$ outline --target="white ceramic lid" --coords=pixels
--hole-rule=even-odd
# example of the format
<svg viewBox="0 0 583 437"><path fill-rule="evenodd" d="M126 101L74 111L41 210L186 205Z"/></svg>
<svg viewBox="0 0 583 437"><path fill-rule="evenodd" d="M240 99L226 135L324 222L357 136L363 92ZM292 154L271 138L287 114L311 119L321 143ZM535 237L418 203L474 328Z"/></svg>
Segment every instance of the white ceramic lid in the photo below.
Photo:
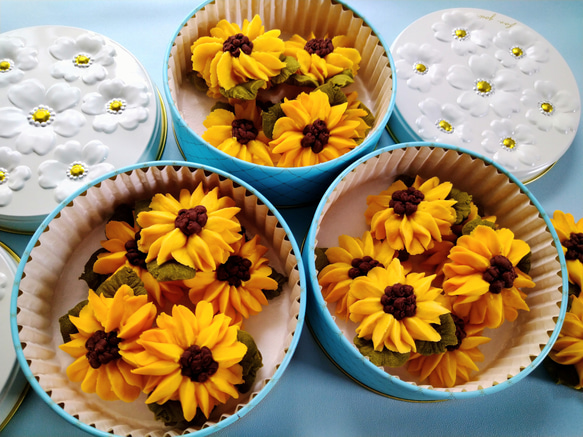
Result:
<svg viewBox="0 0 583 437"><path fill-rule="evenodd" d="M439 142L465 148L491 159L501 165L524 183L540 176L564 154L571 144L578 128L580 116L580 94L573 75L566 62L553 46L535 31L514 19L495 12L465 8L457 8L434 12L419 19L406 28L396 39L391 48L397 74L396 108L388 124L389 129L398 142L419 141Z"/></svg>
<svg viewBox="0 0 583 437"><path fill-rule="evenodd" d="M131 53L118 44L101 35L82 29L58 26L40 26L20 29L0 34L0 229L19 232L33 232L45 216L70 194L105 173L124 166L159 158L166 138L166 118L161 116L162 111L160 98L144 68Z"/></svg>
<svg viewBox="0 0 583 437"><path fill-rule="evenodd" d="M0 349L2 356L0 363L0 432L10 419L20 404L25 394L27 385L26 379L21 371L17 361L16 354L11 336L10 319L10 309L12 285L13 285L18 262L17 256L7 247L0 242Z"/></svg>

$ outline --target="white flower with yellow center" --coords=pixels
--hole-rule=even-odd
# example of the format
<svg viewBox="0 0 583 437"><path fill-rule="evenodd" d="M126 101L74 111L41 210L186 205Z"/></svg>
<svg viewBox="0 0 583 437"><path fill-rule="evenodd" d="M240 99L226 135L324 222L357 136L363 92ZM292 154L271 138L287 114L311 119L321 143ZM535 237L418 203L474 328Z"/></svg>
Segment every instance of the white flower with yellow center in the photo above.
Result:
<svg viewBox="0 0 583 437"><path fill-rule="evenodd" d="M494 57L488 54L473 55L469 58L468 65L454 65L450 67L446 78L450 85L455 88L463 91L456 101L460 107L470 112L473 117L480 117L487 115L491 108L499 117L508 117L520 111L520 102L517 94L521 87L518 72L506 69L501 69L499 64Z"/></svg>
<svg viewBox="0 0 583 437"><path fill-rule="evenodd" d="M58 60L51 68L51 75L58 79L62 78L71 83L81 77L83 82L90 85L102 80L107 76L107 67L115 62L116 51L114 47L106 44L104 38L98 35L90 33L85 33L74 39L69 37L59 37L49 48L49 53Z"/></svg>
<svg viewBox="0 0 583 437"><path fill-rule="evenodd" d="M559 132L564 133L568 133L574 131L578 125L580 114L580 106L577 96L573 96L568 90L560 90L555 83L549 81L539 80L534 83L534 89L530 88L523 91L521 101L527 108L525 117L540 130L546 132L554 129Z"/></svg>
<svg viewBox="0 0 583 437"><path fill-rule="evenodd" d="M487 156L491 156L493 160L510 170L517 170L519 165L534 166L540 161L541 157L535 144L536 138L531 127L524 124L516 124L509 120L504 119L502 120L494 120L490 125L491 129L483 130L481 144Z"/></svg>
<svg viewBox="0 0 583 437"><path fill-rule="evenodd" d="M59 203L81 187L86 186L92 181L116 168L112 164L104 162L108 157L109 148L98 140L92 140L83 146L77 141L72 140L56 147L54 153L55 159L42 162L39 166L39 185L46 189L54 189L54 198Z"/></svg>
<svg viewBox="0 0 583 437"><path fill-rule="evenodd" d="M28 79L10 87L8 91L8 97L13 106L0 108L0 137L7 138L15 138L15 149L24 154L36 153L43 156L52 150L56 142L56 135L64 137L71 137L77 134L85 122L85 117L78 111L73 109L79 102L81 93L79 89L62 83L56 84L46 90L43 84L34 79Z"/></svg>
<svg viewBox="0 0 583 437"><path fill-rule="evenodd" d="M480 48L487 48L490 44L492 37L490 33L483 29L485 23L474 13L468 13L457 10L452 10L442 14L441 20L433 24L434 37L439 41L450 43L452 50L458 55L466 55L470 53L475 53Z"/></svg>
<svg viewBox="0 0 583 437"><path fill-rule="evenodd" d="M434 47L427 43L420 45L409 42L402 46L398 47L395 53L396 60L395 64L398 78L405 80L408 87L423 92L427 92L433 87L441 83L445 77L446 73L446 67L441 63L442 57L441 52Z"/></svg>
<svg viewBox="0 0 583 437"><path fill-rule="evenodd" d="M19 38L5 36L7 37L0 37L0 88L21 81L26 71L31 70L37 66L38 62L37 56L38 52L35 48L26 46L25 42Z"/></svg>
<svg viewBox="0 0 583 437"><path fill-rule="evenodd" d="M472 141L473 133L470 124L466 122L468 117L457 106L447 103L443 104L434 98L427 98L419 103L418 105L422 115L416 119L417 132L422 138L426 140L458 145Z"/></svg>
<svg viewBox="0 0 583 437"><path fill-rule="evenodd" d="M536 73L540 68L540 64L548 61L549 57L549 46L542 41L538 41L536 34L532 31L522 26L518 26L499 32L493 40L494 44L500 49L495 52L495 56L503 66L511 68L517 67L523 73L529 75Z"/></svg>
<svg viewBox="0 0 583 437"><path fill-rule="evenodd" d="M127 84L119 78L109 80L105 80L98 86L98 92L89 93L84 97L81 109L87 114L95 116L93 123L93 127L97 132L112 133L120 126L127 130L133 130L141 123L145 122L148 118L149 114L148 106L150 102L150 93L148 92L146 84L142 82Z"/></svg>

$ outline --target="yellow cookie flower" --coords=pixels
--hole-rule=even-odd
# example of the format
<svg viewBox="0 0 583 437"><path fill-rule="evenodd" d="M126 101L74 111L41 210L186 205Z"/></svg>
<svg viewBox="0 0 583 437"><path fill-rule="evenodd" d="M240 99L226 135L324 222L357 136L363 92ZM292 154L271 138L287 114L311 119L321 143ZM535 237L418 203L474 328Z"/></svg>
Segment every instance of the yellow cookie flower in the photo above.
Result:
<svg viewBox="0 0 583 437"><path fill-rule="evenodd" d="M336 302L336 313L344 318L348 318L348 307L354 302L354 298L350 295L349 291L356 278L366 275L372 269L377 266L382 267L388 266L397 254L385 241L374 240L369 231L366 231L361 238L356 238L346 235L342 235L338 237L339 246L326 249L326 255L330 264L326 265L321 271L318 276L319 283L322 288L322 293L325 300L330 303Z"/></svg>
<svg viewBox="0 0 583 437"><path fill-rule="evenodd" d="M89 290L88 303L80 312L79 317L69 316L70 320L80 332L71 334L71 340L58 347L76 359L67 368L67 375L72 382L81 382L81 389L87 393L95 393L104 400L121 400L125 402L132 402L138 397L142 390L144 382L142 377L131 372L132 366L125 356L140 348L136 342L141 333L151 327L156 316L156 307L148 299L146 295L135 296L130 286L122 285L111 299Z"/></svg>
<svg viewBox="0 0 583 437"><path fill-rule="evenodd" d="M182 189L178 200L169 194L156 194L150 204L151 211L141 211L137 217L137 223L141 228L138 249L147 253L146 262L154 260L160 265L172 259L181 264L200 270L215 270L218 264L225 262L232 250L231 244L242 238L240 224L235 216L240 210L235 204L234 200L227 196L219 197L218 186L206 193L201 182L191 194L187 189Z"/></svg>
<svg viewBox="0 0 583 437"><path fill-rule="evenodd" d="M143 391L149 394L146 403L154 403L163 404L171 399L180 401L184 417L188 421L193 420L198 407L207 418L216 405L224 403L231 398L238 398L239 394L235 386L243 382L241 361L247 350L247 346L237 340L238 327L231 324L231 319L223 314L214 315L214 311L210 303L202 301L197 305L194 313L182 304L173 306L171 315L161 312L156 321L157 327L143 332L138 341L144 350L132 355L135 367L133 374L146 376L148 380Z"/></svg>
<svg viewBox="0 0 583 437"><path fill-rule="evenodd" d="M241 325L243 319L259 313L268 302L262 290L277 290L278 286L277 281L269 277L273 270L268 266L269 260L263 256L267 252L267 248L259 244L259 236L257 235L249 241L234 244L235 251L229 257L225 263L219 265L215 271L197 272L195 278L184 281L184 285L189 288L189 296L191 301L196 304L202 300L212 303L214 312L220 312L230 317L235 324Z"/></svg>
<svg viewBox="0 0 583 437"><path fill-rule="evenodd" d="M461 236L450 252L450 261L444 265L445 280L443 284L444 292L455 298L452 311L472 324L495 328L499 327L505 320L514 321L518 314L518 310L530 310L524 299L526 295L520 288L530 288L536 286L530 277L516 266L530 251L528 244L521 240L514 239L514 234L507 228L495 230L487 226L478 226L468 235Z"/></svg>
<svg viewBox="0 0 583 437"><path fill-rule="evenodd" d="M361 129L362 117L367 116L366 111L359 109L352 109L347 112L348 102L331 107L328 96L323 92L319 90L309 93L302 93L294 100L285 99L280 108L286 114L275 122L272 135L273 139L270 143L273 153L282 154L277 166L282 167L297 167L314 165L332 160L354 149L358 144L358 129Z"/></svg>
<svg viewBox="0 0 583 437"><path fill-rule="evenodd" d="M199 73L205 81L209 88L207 93L210 97L219 98L221 88L228 90L240 84L253 80L262 80L266 82L265 88L271 77L277 76L286 64L279 59L285 49L283 40L279 38L281 31L276 29L265 32L260 16L256 14L250 22L245 19L242 27L235 23L230 23L224 19L218 22L217 26L210 30L210 36L204 36L197 39L191 46L193 70Z"/></svg>
<svg viewBox="0 0 583 437"><path fill-rule="evenodd" d="M262 129L261 112L256 105L256 100L234 103L234 113L225 109L216 109L207 116L203 124L208 129L202 134L203 139L220 150L239 159L261 165L273 166L273 159L269 145L269 141Z"/></svg>
<svg viewBox="0 0 583 437"><path fill-rule="evenodd" d="M177 281L160 282L153 277L148 271L146 267L146 253L140 252L137 247L137 239L139 239L139 228L130 226L128 223L120 221L111 221L106 224L105 232L107 240L101 241L101 245L108 251L98 255L98 259L93 266L93 272L100 274L110 275L124 267L129 267L139 276L150 296L160 307L164 306L166 298L175 304L184 294L181 282Z"/></svg>
<svg viewBox="0 0 583 437"><path fill-rule="evenodd" d="M492 339L481 335L484 328L465 324L462 319L452 314L456 325L456 335L458 339L458 344L454 346L448 346L446 352L440 354L424 355L413 353L407 363L407 368L410 373L419 377L421 383L428 379L430 385L434 387L445 387L449 388L469 381L473 372L480 370L475 363L483 361L485 357L478 347Z"/></svg>
<svg viewBox="0 0 583 437"><path fill-rule="evenodd" d="M562 246L565 257L570 282L577 285L581 290L583 282L583 217L576 224L573 215L556 210L551 221L556 231Z"/></svg>
<svg viewBox="0 0 583 437"><path fill-rule="evenodd" d="M425 181L418 176L409 188L402 180L397 180L386 190L377 195L368 196L365 217L374 237L381 240L386 238L395 250L405 250L412 255L420 254L431 248L435 242L441 242L443 236L451 233L451 226L455 220L456 215L453 206L456 200L445 200L451 191L452 185L449 181L441 183L436 176Z"/></svg>
<svg viewBox="0 0 583 437"><path fill-rule="evenodd" d="M440 324L440 315L450 312L436 300L441 293L441 289L430 286L434 276L428 276L418 273L406 274L397 257L385 269L377 267L372 269L367 276L358 277L349 291L356 301L349 306L350 319L360 324L356 330L358 337L372 340L375 350L380 351L385 347L389 350L403 354L416 351L415 340L439 341L441 337L431 324Z"/></svg>
<svg viewBox="0 0 583 437"><path fill-rule="evenodd" d="M307 40L296 34L286 41L284 55L291 56L298 60L301 74L308 76L316 81L321 85L329 78L346 70L350 70L354 76L356 76L361 58L359 51L354 48L349 47L350 43L348 37L342 35L331 38L326 37L322 38L316 38L312 32Z"/></svg>
<svg viewBox="0 0 583 437"><path fill-rule="evenodd" d="M583 389L583 293L580 293L578 297L574 297L571 302L571 308L566 314L558 339L556 340L550 353L550 358L556 362L563 365L573 365L575 368L579 377L579 381L575 388L578 389Z"/></svg>

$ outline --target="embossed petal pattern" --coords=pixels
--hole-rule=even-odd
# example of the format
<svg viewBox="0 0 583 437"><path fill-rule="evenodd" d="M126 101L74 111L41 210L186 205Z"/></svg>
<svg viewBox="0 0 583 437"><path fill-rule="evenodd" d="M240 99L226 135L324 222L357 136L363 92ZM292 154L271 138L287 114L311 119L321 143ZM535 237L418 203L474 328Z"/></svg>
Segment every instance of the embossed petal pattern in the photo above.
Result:
<svg viewBox="0 0 583 437"><path fill-rule="evenodd" d="M38 53L36 49L32 47L27 47L25 43L22 39L14 37L0 37L0 61L10 62L10 68L0 73L0 87L4 87L22 80L26 71L30 70L36 67L38 63L37 55Z"/></svg>
<svg viewBox="0 0 583 437"><path fill-rule="evenodd" d="M148 119L148 110L146 107L150 100L150 98L146 84L142 83L131 84L127 84L122 80L117 78L112 80L105 80L98 86L98 92L90 93L85 96L81 107L82 111L90 115L95 115L93 126L96 131L100 132L111 133L116 131L118 125L127 130L133 130L141 123ZM108 102L114 99L123 99L126 103L126 107L124 110L114 114L107 111Z"/></svg>
<svg viewBox="0 0 583 437"><path fill-rule="evenodd" d="M484 154L491 157L495 161L511 170L515 170L518 166L518 162L531 166L539 163L541 156L536 147L536 137L532 127L524 124L515 125L511 120L504 119L502 120L496 120L491 123L491 129L485 130L482 134L483 139L481 143L485 153ZM513 148L504 147L502 143L505 139L512 139L515 143Z"/></svg>
<svg viewBox="0 0 583 437"><path fill-rule="evenodd" d="M65 37L59 37L49 48L50 53L58 60L51 68L51 75L56 79L62 78L71 83L81 77L83 82L90 85L103 80L107 75L107 66L112 65L115 61L116 51L114 47L106 44L105 40L101 36L94 34L87 33L78 36L77 38ZM85 67L80 67L75 64L74 60L80 53L90 58L90 63Z"/></svg>
<svg viewBox="0 0 583 437"><path fill-rule="evenodd" d="M0 147L0 169L5 172L3 181L0 185L0 206L5 206L9 204L13 197L13 191L17 191L21 190L26 182L31 178L32 172L28 166L20 165L21 155L19 152L13 151L7 147Z"/></svg>
<svg viewBox="0 0 583 437"><path fill-rule="evenodd" d="M12 86L8 89L8 98L15 107L6 107L0 108L0 137L10 138L16 137L15 145L17 150L24 154L35 153L39 155L45 155L54 147L57 135L68 137L76 135L85 122L85 117L78 111L72 108L79 102L81 93L79 89L65 84L55 84L46 91L43 84L34 79L29 79ZM27 118L28 114L40 105L45 105L53 109L56 113L53 122L46 126L36 126L30 123Z"/></svg>
<svg viewBox="0 0 583 437"><path fill-rule="evenodd" d="M429 44L418 45L413 43L407 43L397 49L395 56L396 60L395 62L398 78L405 80L408 87L424 92L428 92L432 87L440 84L444 79L446 72L446 67L441 62L443 57L438 50ZM421 73L416 69L417 65L421 65L424 69Z"/></svg>
<svg viewBox="0 0 583 437"><path fill-rule="evenodd" d="M45 161L39 165L39 184L42 188L49 189L54 189L54 196L56 201L60 202L81 187L88 184L93 180L115 169L113 165L104 161L106 160L109 152L109 148L101 142L97 140L90 141L83 146L77 141L71 140L55 148L54 156L57 159ZM85 177L74 179L69 176L69 168L76 163L82 163L85 171Z"/></svg>

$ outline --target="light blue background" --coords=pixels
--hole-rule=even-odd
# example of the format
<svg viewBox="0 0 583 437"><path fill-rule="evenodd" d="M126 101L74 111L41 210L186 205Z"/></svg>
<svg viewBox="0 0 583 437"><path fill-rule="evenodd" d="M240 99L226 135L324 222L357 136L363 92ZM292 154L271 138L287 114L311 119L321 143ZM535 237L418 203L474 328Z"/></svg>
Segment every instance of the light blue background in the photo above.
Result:
<svg viewBox="0 0 583 437"><path fill-rule="evenodd" d="M308 329L304 329L295 355L280 381L261 403L240 420L217 435L224 436L484 436L583 436L583 392L555 385L541 366L517 384L499 393L468 400L431 403L414 403L395 400L372 393L347 377L330 362L314 341ZM66 25L96 31L123 45L139 59L161 91L164 56L169 42L177 27L198 4L198 0L84 0L70 1L48 0L0 0L0 32L37 25ZM512 17L537 31L563 55L575 76L580 90L583 90L583 0L553 1L484 1L354 0L347 2L369 22L384 39L387 47L406 26L424 15L437 10L454 7L472 7L490 10ZM557 209L572 213L576 219L583 217L583 134L580 129L570 149L544 177L527 186L550 216ZM2 437L87 436L50 409L31 389L13 419L2 432ZM301 244L316 205L281 211ZM20 255L29 238L0 232L0 239ZM170 130L163 159L182 159ZM393 144L387 133L383 133L381 145Z"/></svg>

